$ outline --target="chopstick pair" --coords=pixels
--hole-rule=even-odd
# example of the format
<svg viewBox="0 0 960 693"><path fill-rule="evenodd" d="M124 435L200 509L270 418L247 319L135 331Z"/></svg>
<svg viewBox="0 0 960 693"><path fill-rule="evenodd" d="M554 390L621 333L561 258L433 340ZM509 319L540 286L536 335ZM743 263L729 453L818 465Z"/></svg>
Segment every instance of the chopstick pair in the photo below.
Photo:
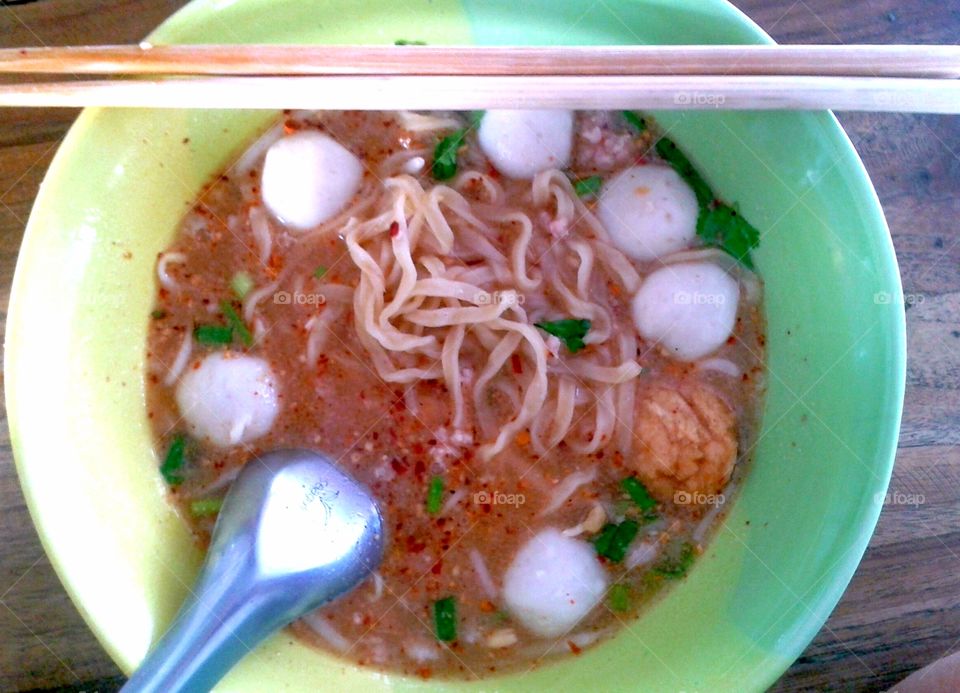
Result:
<svg viewBox="0 0 960 693"><path fill-rule="evenodd" d="M71 81L0 84L0 106L113 106L196 108L410 109L545 108L724 109L793 110L820 109L960 113L960 46L612 46L600 47L348 46L202 45L154 46L120 46L0 49L0 73L21 76L39 74L72 75ZM78 80L76 75L106 75L112 79Z"/></svg>

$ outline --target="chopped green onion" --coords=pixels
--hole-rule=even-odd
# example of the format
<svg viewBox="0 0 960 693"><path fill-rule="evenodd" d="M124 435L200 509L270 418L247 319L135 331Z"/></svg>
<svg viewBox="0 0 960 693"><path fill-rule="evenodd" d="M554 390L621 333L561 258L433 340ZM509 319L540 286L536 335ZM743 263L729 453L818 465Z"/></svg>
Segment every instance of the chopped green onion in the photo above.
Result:
<svg viewBox="0 0 960 693"><path fill-rule="evenodd" d="M615 584L609 591L607 597L607 605L612 611L622 613L629 610L631 601L630 596L630 590L628 586L624 584Z"/></svg>
<svg viewBox="0 0 960 693"><path fill-rule="evenodd" d="M654 573L668 579L676 579L684 576L692 565L695 558L695 553L694 546L689 542L684 542L681 546L678 555L674 558L667 558L660 562L653 570Z"/></svg>
<svg viewBox="0 0 960 693"><path fill-rule="evenodd" d="M419 40L413 40L399 39L394 41L394 45L401 46L424 46L428 44L425 41Z"/></svg>
<svg viewBox="0 0 960 693"><path fill-rule="evenodd" d="M438 180L448 180L456 174L457 168L457 152L462 145L466 134L466 129L461 129L440 140L434 151L434 160L432 166L433 177Z"/></svg>
<svg viewBox="0 0 960 693"><path fill-rule="evenodd" d="M604 557L613 562L618 562L622 561L630 544L637 534L639 527L638 523L632 520L625 520L618 525L611 523L605 525L598 536L593 539L593 543L599 555Z"/></svg>
<svg viewBox="0 0 960 693"><path fill-rule="evenodd" d="M580 319L563 319L555 321L535 323L536 326L544 331L561 339L571 353L575 353L585 347L583 340L591 326L590 320Z"/></svg>
<svg viewBox="0 0 960 693"><path fill-rule="evenodd" d="M591 540L599 555L606 555L617 531L617 524L609 523L602 528L600 533Z"/></svg>
<svg viewBox="0 0 960 693"><path fill-rule="evenodd" d="M436 515L440 510L442 505L444 486L444 479L440 476L434 476L431 480L428 489L426 504L427 513Z"/></svg>
<svg viewBox="0 0 960 693"><path fill-rule="evenodd" d="M152 319L157 320L165 318L168 314L166 310L162 309L157 309L152 311L150 315Z"/></svg>
<svg viewBox="0 0 960 693"><path fill-rule="evenodd" d="M657 502L642 483L634 477L626 477L621 482L621 486L644 514L646 516L656 507Z"/></svg>
<svg viewBox="0 0 960 693"><path fill-rule="evenodd" d="M231 304L226 301L222 301L220 305L222 313L226 318L233 332L235 332L245 346L249 347L253 345L253 337L251 333Z"/></svg>
<svg viewBox="0 0 960 693"><path fill-rule="evenodd" d="M748 267L753 267L750 251L759 245L759 231L740 215L734 207L718 201L709 186L687 158L672 141L662 137L656 144L656 150L693 189L697 198L700 209L697 224L697 235L711 245L720 248Z"/></svg>
<svg viewBox="0 0 960 693"><path fill-rule="evenodd" d="M499 610L492 615L496 623L504 623L510 620L510 614L503 610Z"/></svg>
<svg viewBox="0 0 960 693"><path fill-rule="evenodd" d="M229 345L233 340L233 331L231 327L220 325L202 325L195 328L194 333L195 339L201 344L211 346L216 346Z"/></svg>
<svg viewBox="0 0 960 693"><path fill-rule="evenodd" d="M197 517L208 517L218 514L221 508L223 503L222 499L216 498L210 499L201 499L190 502L190 511L192 516Z"/></svg>
<svg viewBox="0 0 960 693"><path fill-rule="evenodd" d="M248 293L252 290L255 284L249 274L243 271L238 271L232 278L230 282L231 288L239 299L244 299Z"/></svg>
<svg viewBox="0 0 960 693"><path fill-rule="evenodd" d="M647 127L645 119L633 111L624 110L622 114L625 120L639 132L641 133L645 131Z"/></svg>
<svg viewBox="0 0 960 693"><path fill-rule="evenodd" d="M186 438L182 435L176 435L172 440L160 469L161 474L169 485L174 486L178 485L183 482L182 469L185 459Z"/></svg>
<svg viewBox="0 0 960 693"><path fill-rule="evenodd" d="M323 278L327 271L327 267L321 265L316 268L312 274L313 277L319 279Z"/></svg>
<svg viewBox="0 0 960 693"><path fill-rule="evenodd" d="M573 185L575 193L582 198L595 196L599 191L603 182L602 176L595 175L587 178L577 180Z"/></svg>
<svg viewBox="0 0 960 693"><path fill-rule="evenodd" d="M450 642L456 639L457 629L456 602L453 596L437 600L434 604L434 612L436 636L439 641L446 642Z"/></svg>

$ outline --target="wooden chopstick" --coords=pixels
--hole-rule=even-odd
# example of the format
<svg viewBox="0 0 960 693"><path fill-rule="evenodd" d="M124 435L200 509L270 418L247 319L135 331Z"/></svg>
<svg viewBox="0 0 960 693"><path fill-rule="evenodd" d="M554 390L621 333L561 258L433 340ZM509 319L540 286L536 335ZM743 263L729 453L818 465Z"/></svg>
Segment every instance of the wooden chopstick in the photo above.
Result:
<svg viewBox="0 0 960 693"><path fill-rule="evenodd" d="M357 76L228 77L223 76L11 84L0 86L0 106L71 107L89 106L175 108L314 109L436 109L531 108L795 110L828 109L903 112L960 113L960 80L871 77L750 76L511 76L371 75Z"/></svg>
<svg viewBox="0 0 960 693"><path fill-rule="evenodd" d="M595 47L358 46L198 45L158 46L124 46L0 49L0 74L71 74L73 81L0 84L0 106L111 106L115 107L365 109L585 108L793 110L818 109L960 113L960 46L607 46ZM77 75L109 75L113 80L77 80Z"/></svg>
<svg viewBox="0 0 960 693"><path fill-rule="evenodd" d="M534 47L430 46L202 45L153 46L147 43L136 45L0 49L0 73L256 75L555 75L802 75L937 78L960 78L960 45L823 45L699 46L550 46Z"/></svg>

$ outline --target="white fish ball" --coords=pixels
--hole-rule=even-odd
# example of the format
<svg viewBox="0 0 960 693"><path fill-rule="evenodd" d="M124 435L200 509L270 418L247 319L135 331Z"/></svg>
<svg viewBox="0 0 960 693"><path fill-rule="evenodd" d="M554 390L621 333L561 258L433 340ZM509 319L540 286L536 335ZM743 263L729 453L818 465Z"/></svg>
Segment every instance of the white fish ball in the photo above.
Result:
<svg viewBox="0 0 960 693"><path fill-rule="evenodd" d="M672 356L684 361L694 361L715 351L726 342L734 328L739 299L739 284L718 265L706 262L692 262L665 266L653 272L644 280L632 301L632 314L638 333L646 339L657 342Z"/></svg>
<svg viewBox="0 0 960 693"><path fill-rule="evenodd" d="M260 358L217 351L205 357L196 369L189 369L181 379L176 389L176 401L192 435L199 439L206 439L221 448L249 442L267 433L273 425L279 410L279 401L275 377L268 363Z"/></svg>
<svg viewBox="0 0 960 693"><path fill-rule="evenodd" d="M615 245L625 254L638 261L647 261L659 258L689 246L696 236L696 227L699 210L697 199L692 189L671 167L659 165L643 165L626 169L605 183L600 190L597 212L600 220Z"/></svg>
<svg viewBox="0 0 960 693"><path fill-rule="evenodd" d="M263 201L268 210L285 225L296 230L309 229L333 217L345 207L359 189L363 173L362 164L356 156L329 136L316 131L302 131L282 138L269 147L265 157L261 183Z"/></svg>
<svg viewBox="0 0 960 693"><path fill-rule="evenodd" d="M570 630L600 602L609 582L592 546L581 540L564 536L559 529L549 528L540 532L525 543L515 556L504 577L503 594L507 609L525 626L543 637L556 637Z"/></svg>
<svg viewBox="0 0 960 693"><path fill-rule="evenodd" d="M478 133L479 146L498 171L511 178L528 179L545 170L556 168L564 168L569 164L573 142L574 115L569 110L487 110L483 116Z"/></svg>

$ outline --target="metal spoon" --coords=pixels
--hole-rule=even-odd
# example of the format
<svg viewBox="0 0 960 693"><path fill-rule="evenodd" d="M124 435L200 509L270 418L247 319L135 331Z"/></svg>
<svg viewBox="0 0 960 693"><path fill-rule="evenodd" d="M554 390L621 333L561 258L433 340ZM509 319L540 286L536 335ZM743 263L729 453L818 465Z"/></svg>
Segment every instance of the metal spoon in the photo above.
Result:
<svg viewBox="0 0 960 693"><path fill-rule="evenodd" d="M381 563L384 544L382 520L378 507L366 489L323 456L304 450L286 450L269 454L246 465L227 494L214 529L211 545L193 590L172 625L122 690L129 693L148 692L208 691L237 661L273 632L355 586Z"/></svg>

